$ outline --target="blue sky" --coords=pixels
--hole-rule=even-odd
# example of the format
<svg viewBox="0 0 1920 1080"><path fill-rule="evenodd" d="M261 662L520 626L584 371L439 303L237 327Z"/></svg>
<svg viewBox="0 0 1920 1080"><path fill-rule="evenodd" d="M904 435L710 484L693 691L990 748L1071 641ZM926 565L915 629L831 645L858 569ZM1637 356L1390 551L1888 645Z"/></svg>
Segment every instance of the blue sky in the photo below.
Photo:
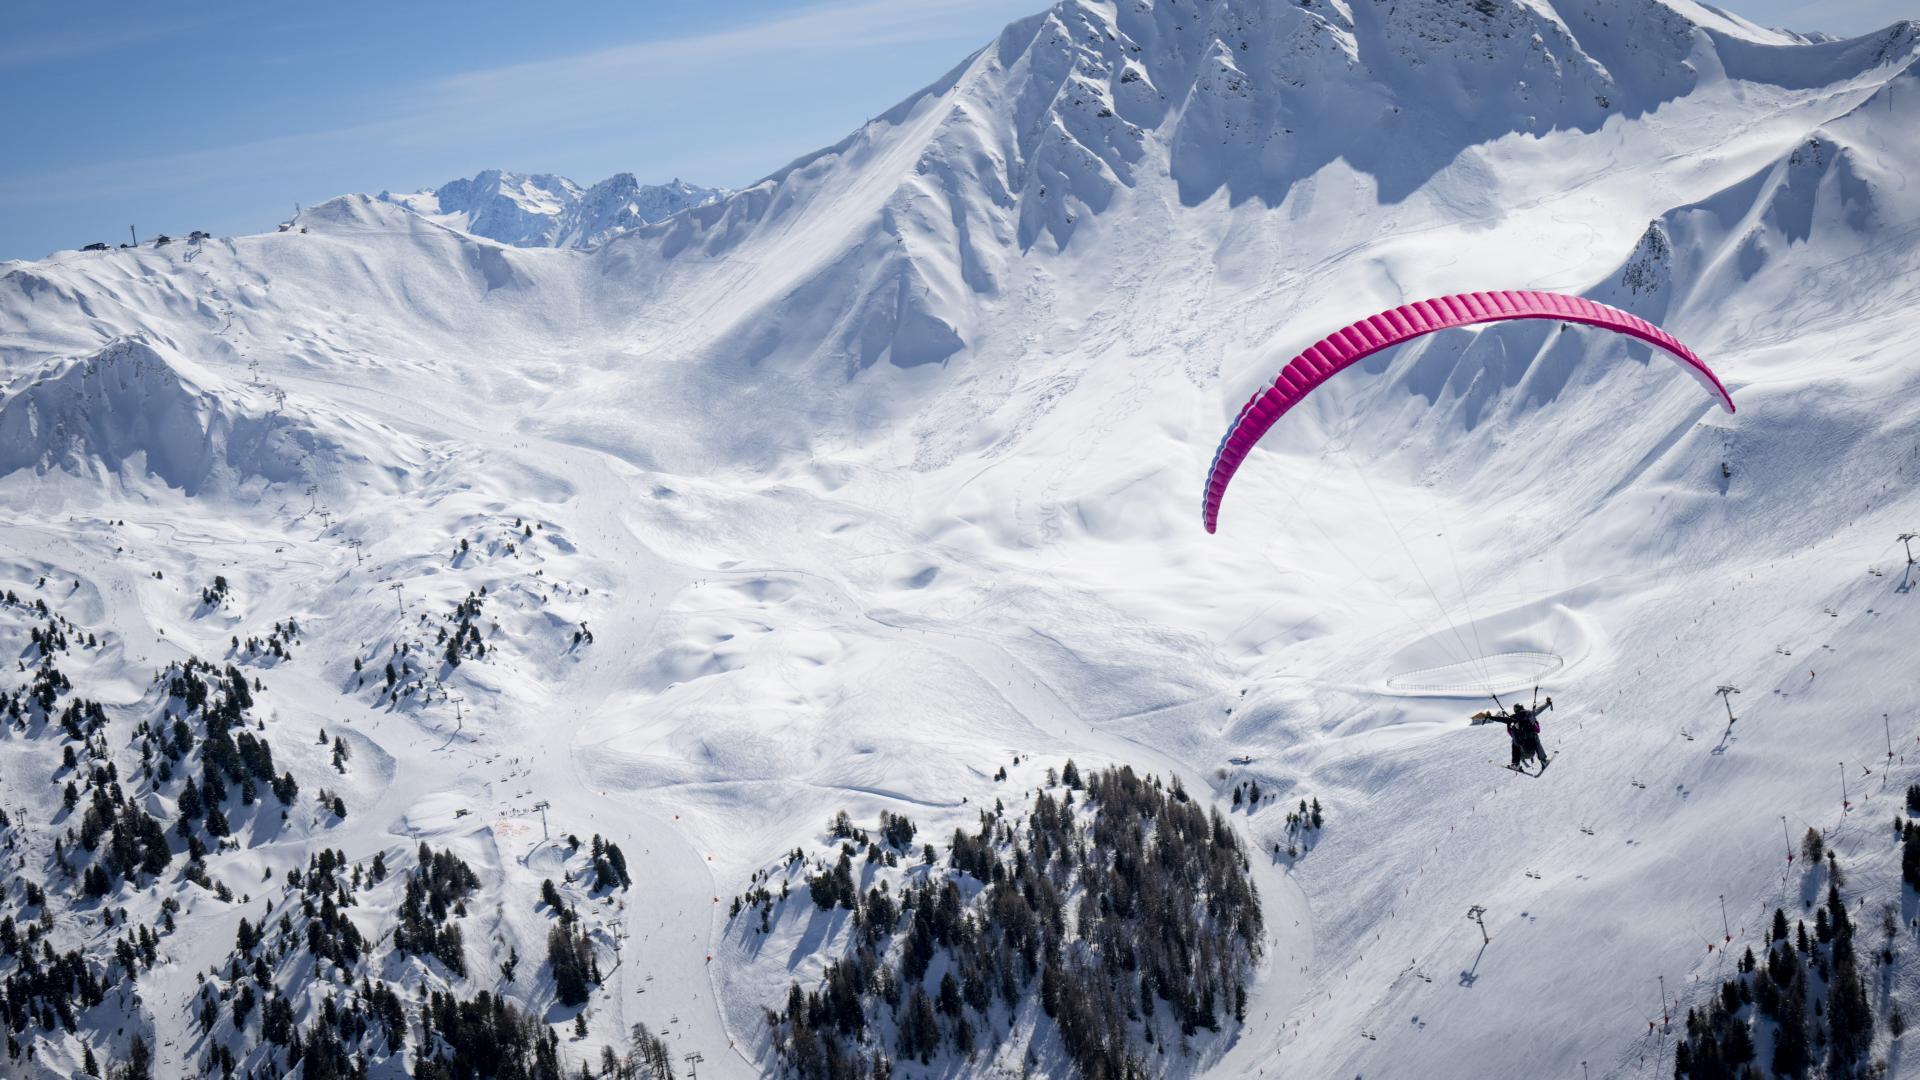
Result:
<svg viewBox="0 0 1920 1080"><path fill-rule="evenodd" d="M1043 7L1046 0L743 0L529 3L331 0L323 4L12 0L0 32L0 258L31 258L96 240L120 242L134 223L142 236L203 228L218 234L264 231L300 204L350 191L411 190L493 167L562 173L586 184L623 170L642 178L740 186L844 134L950 68L1013 19ZM1724 5L1759 22L1840 33L1865 32L1912 14L1910 0L1732 0Z"/></svg>

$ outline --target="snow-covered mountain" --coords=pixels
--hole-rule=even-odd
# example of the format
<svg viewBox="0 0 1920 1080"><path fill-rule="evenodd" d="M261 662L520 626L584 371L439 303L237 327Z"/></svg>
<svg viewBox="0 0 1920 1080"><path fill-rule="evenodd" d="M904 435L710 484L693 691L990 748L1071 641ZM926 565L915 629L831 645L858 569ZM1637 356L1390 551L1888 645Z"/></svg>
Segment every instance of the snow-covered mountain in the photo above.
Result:
<svg viewBox="0 0 1920 1080"><path fill-rule="evenodd" d="M1828 1075L1912 1071L1893 1020L1920 992L1911 921L1919 895L1901 883L1906 786L1920 780L1920 607L1898 537L1920 527L1920 23L1845 41L1771 31L1687 0L1070 0L1008 27L995 42L845 139L738 191L650 222L554 178L486 174L424 196L330 200L272 236L70 255L0 269L0 633L21 650L0 736L4 836L18 870L0 909L93 978L70 1031L34 983L7 999L26 1075L70 1075L142 1037L160 1075L286 1071L312 1033L363 1056L374 1076L479 1037L571 1073L637 1050L638 1069L700 1053L700 1076L761 1075L832 1052L901 1076L1096 1072L1092 1060L1169 1075L1668 1076L1737 1025L1763 1066L1788 1026L1780 985L1798 987ZM1275 429L1237 479L1214 537L1199 527L1200 479L1223 429L1294 351L1351 319L1418 297L1539 287L1587 295L1659 321L1727 378L1740 412L1724 417L1693 383L1634 343L1546 321L1440 334L1373 358L1320 390ZM1537 779L1498 769L1499 734L1467 724L1487 688L1541 681L1554 763ZM1861 1034L1825 1018L1852 1013L1834 911L1856 928L1873 1019ZM1807 920L1809 947L1773 947L1771 913ZM1843 870L1787 861L1812 828ZM460 1011L483 990L511 1004L488 1024ZM27 978L0 930L0 976Z"/></svg>
<svg viewBox="0 0 1920 1080"><path fill-rule="evenodd" d="M563 176L486 170L469 179L458 179L436 188L408 194L383 193L378 197L475 235L519 247L592 247L631 230L714 201L726 194L724 189L698 187L676 178L666 184L642 184L630 173L619 173L584 189Z"/></svg>

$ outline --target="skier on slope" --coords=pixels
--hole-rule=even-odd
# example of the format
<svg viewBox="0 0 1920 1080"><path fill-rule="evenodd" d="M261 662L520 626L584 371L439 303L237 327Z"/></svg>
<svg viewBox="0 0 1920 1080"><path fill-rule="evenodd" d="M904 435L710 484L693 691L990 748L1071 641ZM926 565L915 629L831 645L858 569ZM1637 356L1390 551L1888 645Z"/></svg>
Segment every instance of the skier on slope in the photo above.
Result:
<svg viewBox="0 0 1920 1080"><path fill-rule="evenodd" d="M1538 712L1553 708L1552 698L1548 697L1543 707L1536 709L1516 703L1510 713L1505 711L1498 713L1486 711L1474 715L1473 722L1477 724L1499 722L1507 728L1511 743L1511 768L1521 772L1524 762L1531 758L1538 760L1542 772L1549 760L1540 738L1541 726L1538 719Z"/></svg>

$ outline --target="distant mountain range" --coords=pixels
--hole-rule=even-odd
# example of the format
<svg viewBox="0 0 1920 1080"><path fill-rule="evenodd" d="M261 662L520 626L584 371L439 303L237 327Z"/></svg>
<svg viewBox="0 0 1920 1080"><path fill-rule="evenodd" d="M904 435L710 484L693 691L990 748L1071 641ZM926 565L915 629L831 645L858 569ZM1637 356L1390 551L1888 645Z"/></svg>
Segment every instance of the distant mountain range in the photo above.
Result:
<svg viewBox="0 0 1920 1080"><path fill-rule="evenodd" d="M466 232L520 247L589 248L643 225L659 221L690 208L709 204L729 194L726 189L691 185L677 178L665 184L641 184L632 173L619 173L584 189L568 178L551 174L525 174L492 169L430 189L404 194L382 192L379 197Z"/></svg>

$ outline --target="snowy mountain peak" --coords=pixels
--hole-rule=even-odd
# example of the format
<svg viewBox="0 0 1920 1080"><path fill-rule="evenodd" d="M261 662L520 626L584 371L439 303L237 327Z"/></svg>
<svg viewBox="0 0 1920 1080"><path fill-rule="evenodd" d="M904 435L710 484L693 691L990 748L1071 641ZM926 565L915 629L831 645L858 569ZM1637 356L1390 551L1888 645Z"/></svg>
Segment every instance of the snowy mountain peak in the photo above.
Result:
<svg viewBox="0 0 1920 1080"><path fill-rule="evenodd" d="M193 384L152 342L136 336L114 340L91 355L54 360L15 375L0 392L0 477L20 469L54 470L138 488L149 477L189 495L200 494L213 484L294 482L309 475L315 453L331 457L336 447L278 412L248 408Z"/></svg>
<svg viewBox="0 0 1920 1080"><path fill-rule="evenodd" d="M1177 206L1280 208L1301 188L1358 179L1354 197L1398 204L1425 190L1488 217L1501 214L1497 179L1479 165L1483 148L1505 139L1569 136L1638 120L1703 88L1734 81L1790 88L1845 83L1914 54L1914 34L1905 26L1850 40L1818 41L1753 25L1685 0L1516 0L1348 2L1343 0L1100 3L1065 0L1006 28L989 48L833 146L797 160L760 183L645 231L665 261L728 254L780 238L810 237L757 276L774 304L808 296L807 313L770 326L761 312L742 307L717 352L759 360L776 355L860 372L883 358L902 368L942 360L982 343L982 309L1005 296L1013 259L1068 250L1114 206L1170 177ZM1294 200L1292 214L1312 214L1312 194Z"/></svg>
<svg viewBox="0 0 1920 1080"><path fill-rule="evenodd" d="M581 190L568 179L550 174L521 174L500 170L486 170L469 179L458 179L443 185L434 192L442 212L467 213L481 221L489 214L512 210L524 214L547 217L556 215L579 199Z"/></svg>
<svg viewBox="0 0 1920 1080"><path fill-rule="evenodd" d="M1655 219L1647 227L1619 278L1620 285L1633 297L1662 292L1670 285L1672 245L1663 223Z"/></svg>
<svg viewBox="0 0 1920 1080"><path fill-rule="evenodd" d="M269 235L60 255L0 270L0 488L22 512L0 515L0 644L22 659L0 692L7 917L51 944L88 998L33 978L42 948L0 954L31 1076L71 1076L143 1039L157 1074L335 1075L486 1054L629 1074L698 1051L701 1076L825 1075L824 1055L893 1074L1244 1076L1285 1060L1292 1075L1558 1076L1671 1074L1677 1046L1739 1030L1769 1064L1784 1028L1720 990L1801 988L1813 1037L1842 1053L1828 979L1842 937L1780 952L1800 973L1762 985L1734 959L1838 879L1832 907L1872 929L1875 1011L1914 1013L1920 954L1897 924L1920 829L1887 835L1920 768L1892 751L1915 737L1918 603L1898 535L1920 520L1920 385L1909 313L1920 300L1920 35L1911 23L1848 41L1770 31L1686 0L1071 0L1034 15L856 132L738 192L492 171L415 195L341 195ZM1417 298L1499 287L1578 293L1659 321L1727 378L1740 410L1727 417L1643 343L1547 318L1448 331L1382 351L1328 381L1261 442L1238 480L1244 525L1208 537L1192 512L1209 453L1248 391L1335 326ZM1475 694L1523 677L1560 701L1545 718L1551 773L1504 773L1507 737L1468 720ZM1179 912L1240 912L1246 948L1194 936ZM1841 860L1780 857L1806 827ZM1898 1063L1902 1038L1876 1022L1868 1054ZM457 1020L483 992L501 1022L482 1031ZM1845 766L1808 766L1810 738Z"/></svg>
<svg viewBox="0 0 1920 1080"><path fill-rule="evenodd" d="M584 189L565 177L549 174L524 174L494 169L413 194L383 193L378 197L472 234L515 246L589 248L631 230L712 201L727 193L723 189L699 187L677 179L665 185L643 185L630 173L621 173Z"/></svg>

